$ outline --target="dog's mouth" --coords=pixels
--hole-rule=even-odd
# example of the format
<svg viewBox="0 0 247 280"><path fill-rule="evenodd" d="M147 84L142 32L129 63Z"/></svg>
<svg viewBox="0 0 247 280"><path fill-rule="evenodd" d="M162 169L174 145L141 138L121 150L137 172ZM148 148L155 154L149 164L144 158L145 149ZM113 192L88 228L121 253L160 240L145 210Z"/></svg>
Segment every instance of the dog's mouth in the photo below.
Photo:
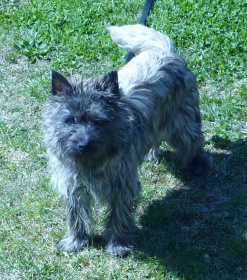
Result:
<svg viewBox="0 0 247 280"><path fill-rule="evenodd" d="M108 157L106 156L107 152L105 150L105 145L99 142L87 142L83 141L77 142L71 141L73 142L67 143L67 149L66 149L70 157L74 158L77 161L84 165L89 165L89 166L101 164Z"/></svg>

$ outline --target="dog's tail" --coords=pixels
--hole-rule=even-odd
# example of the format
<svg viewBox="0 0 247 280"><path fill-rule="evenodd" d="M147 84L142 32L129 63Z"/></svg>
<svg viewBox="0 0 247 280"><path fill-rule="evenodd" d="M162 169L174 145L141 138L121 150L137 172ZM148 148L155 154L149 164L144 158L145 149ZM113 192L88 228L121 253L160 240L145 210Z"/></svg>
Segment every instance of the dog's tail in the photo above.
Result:
<svg viewBox="0 0 247 280"><path fill-rule="evenodd" d="M168 36L161 33L151 28L144 26L140 24L135 25L113 26L108 26L107 29L109 31L112 38L118 45L120 47L134 53L136 52L140 52L148 50L157 50L165 52L174 52L175 49L171 40Z"/></svg>

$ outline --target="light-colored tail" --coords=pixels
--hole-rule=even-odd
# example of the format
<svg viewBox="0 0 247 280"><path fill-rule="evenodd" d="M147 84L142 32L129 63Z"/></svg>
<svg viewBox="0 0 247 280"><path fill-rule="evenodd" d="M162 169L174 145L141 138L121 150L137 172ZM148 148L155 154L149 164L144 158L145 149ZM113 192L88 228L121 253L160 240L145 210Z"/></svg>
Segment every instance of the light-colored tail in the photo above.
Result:
<svg viewBox="0 0 247 280"><path fill-rule="evenodd" d="M113 26L108 26L107 29L109 31L112 38L118 45L118 46L134 53L136 52L140 52L148 50L157 50L167 52L174 52L175 49L171 40L168 36L161 33L151 28L149 28L140 24L135 25Z"/></svg>

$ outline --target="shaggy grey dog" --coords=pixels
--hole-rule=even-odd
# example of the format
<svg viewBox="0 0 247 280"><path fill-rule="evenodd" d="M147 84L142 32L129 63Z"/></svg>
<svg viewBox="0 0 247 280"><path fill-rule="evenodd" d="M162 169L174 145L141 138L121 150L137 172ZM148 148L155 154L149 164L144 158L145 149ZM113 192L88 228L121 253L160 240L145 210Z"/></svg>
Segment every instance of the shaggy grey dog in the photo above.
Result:
<svg viewBox="0 0 247 280"><path fill-rule="evenodd" d="M100 79L70 82L58 72L52 72L52 91L44 113L44 138L47 149L51 174L51 183L61 195L65 197L68 214L68 232L60 244L61 249L69 252L80 250L88 240L92 224L92 211L93 203L97 201L108 205L105 238L107 252L113 255L123 256L130 252L134 244L135 230L134 213L141 187L138 178L138 167L144 159L151 160L158 156L161 142L165 141L176 150L184 168L195 174L201 174L207 166L202 146L201 118L199 108L199 97L195 78L188 68L182 57L177 54L169 37L149 28L139 25L127 25L122 27L112 26L108 27L111 37L120 47L139 54L120 70L110 72Z"/></svg>

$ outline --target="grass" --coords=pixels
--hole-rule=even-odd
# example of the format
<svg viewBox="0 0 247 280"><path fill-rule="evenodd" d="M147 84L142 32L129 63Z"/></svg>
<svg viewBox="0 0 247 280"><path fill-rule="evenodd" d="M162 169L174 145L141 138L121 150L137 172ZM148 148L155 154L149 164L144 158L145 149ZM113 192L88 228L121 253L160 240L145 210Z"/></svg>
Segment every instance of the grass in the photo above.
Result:
<svg viewBox="0 0 247 280"><path fill-rule="evenodd" d="M49 176L46 167L45 152L40 131L42 108L49 92L50 74L51 67L66 74L79 73L85 76L98 75L124 64L125 53L117 49L104 29L105 24L122 24L137 23L144 1L88 1L0 0L0 111L0 279L6 280L27 279L113 279L218 280L247 279L247 233L246 229L247 183L246 179L247 161L247 127L246 28L247 22L245 14L246 6L245 1L201 1L187 0L181 1L157 0L149 18L150 25L169 34L197 77L200 91L205 147L211 162L211 169L200 178L189 178L175 168L172 151L167 152L166 159L158 163L146 163L141 166L140 174L143 190L137 217L139 228L139 237L134 253L124 259L110 257L105 253L101 238L101 218L91 243L81 253L67 254L58 251L56 246L66 230L66 219L63 208L63 203L48 186Z"/></svg>

